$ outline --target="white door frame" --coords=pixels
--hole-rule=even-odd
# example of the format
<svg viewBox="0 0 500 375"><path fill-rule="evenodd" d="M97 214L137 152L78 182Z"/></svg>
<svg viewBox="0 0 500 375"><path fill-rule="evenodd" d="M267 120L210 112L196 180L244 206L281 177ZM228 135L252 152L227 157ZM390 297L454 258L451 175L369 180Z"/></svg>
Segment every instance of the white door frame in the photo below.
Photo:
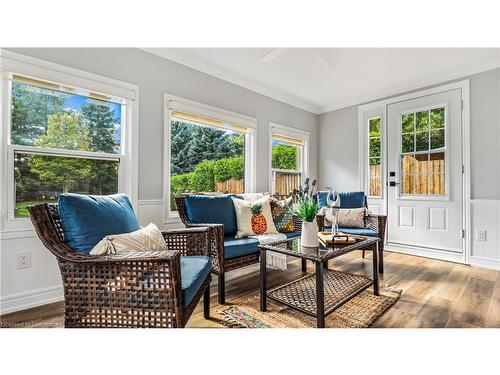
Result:
<svg viewBox="0 0 500 375"><path fill-rule="evenodd" d="M367 172L366 163L368 157L367 150L364 146L366 144L367 128L363 119L365 111L372 111L378 108L382 108L385 120L387 119L387 109L389 105L426 96L456 89L461 89L462 97L462 160L464 172L462 181L463 187L463 226L464 230L463 247L463 254L453 260L461 263L470 264L471 250L471 237L470 202L471 198L470 189L471 184L470 175L470 83L468 79L447 84L374 102L358 106L358 141L359 185L361 190L366 191L367 189L365 176ZM409 247L404 251L411 254L430 257L440 259L450 260L450 257L437 250L413 250ZM387 142L384 142L382 158L385 160L387 153ZM384 163L384 172L385 180L381 183L385 184L387 180L387 163ZM382 138L386 139L386 122L384 120ZM384 195L385 200L384 204L387 212L387 195ZM395 247L393 250L398 251Z"/></svg>

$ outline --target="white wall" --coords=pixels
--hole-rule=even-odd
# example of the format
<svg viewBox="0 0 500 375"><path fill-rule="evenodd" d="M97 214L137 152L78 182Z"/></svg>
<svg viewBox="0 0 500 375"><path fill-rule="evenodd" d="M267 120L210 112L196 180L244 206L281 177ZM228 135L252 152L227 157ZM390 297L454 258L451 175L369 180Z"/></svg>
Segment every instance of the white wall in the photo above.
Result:
<svg viewBox="0 0 500 375"><path fill-rule="evenodd" d="M470 83L471 183L471 226L469 230L472 238L471 263L500 269L500 238L499 234L500 208L500 69L495 69L456 80L470 79ZM319 176L320 186L331 186L339 190L359 190L358 151L358 115L357 106L352 106L323 114L318 117L319 157ZM475 235L477 230L487 230L487 241L477 241Z"/></svg>
<svg viewBox="0 0 500 375"><path fill-rule="evenodd" d="M269 191L269 121L310 132L310 177L317 178L317 116L313 114L182 65L164 59L141 50L128 48L76 49L60 48L11 49L19 53L138 85L140 89L139 138L139 187L138 217L142 224L154 222L161 226L163 215L162 207L163 179L163 93L167 93L252 117L257 118L257 164L256 185L257 191ZM0 238L0 280L1 314L58 300L62 297L60 276L55 259L34 236L19 238L12 234ZM32 267L27 269L15 269L15 254L29 249L32 254Z"/></svg>

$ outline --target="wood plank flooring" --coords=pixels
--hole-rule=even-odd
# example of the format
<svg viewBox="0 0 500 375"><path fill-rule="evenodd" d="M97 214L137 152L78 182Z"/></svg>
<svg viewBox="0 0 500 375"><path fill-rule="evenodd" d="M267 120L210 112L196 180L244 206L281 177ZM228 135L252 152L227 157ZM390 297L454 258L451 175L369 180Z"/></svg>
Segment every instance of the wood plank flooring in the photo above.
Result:
<svg viewBox="0 0 500 375"><path fill-rule="evenodd" d="M384 257L385 271L381 278L381 282L403 290L400 300L375 323L373 327L385 328L396 327L472 327L500 327L500 272L435 260L396 253L386 252ZM61 327L63 323L63 302L52 304L2 316L0 322L2 327ZM257 264L226 274L226 300L228 305L238 303L259 292L259 269ZM363 274L371 277L372 271L371 254L367 253L367 258L362 260L360 250L330 261L330 267L349 272ZM268 271L268 287L292 280L302 275L299 261L289 262L289 270L285 272L275 271ZM188 327L223 327L217 318L204 320L201 302L188 323ZM212 312L222 307L217 304L217 284L215 276L211 289L211 300ZM312 264L308 264L308 272L313 272Z"/></svg>

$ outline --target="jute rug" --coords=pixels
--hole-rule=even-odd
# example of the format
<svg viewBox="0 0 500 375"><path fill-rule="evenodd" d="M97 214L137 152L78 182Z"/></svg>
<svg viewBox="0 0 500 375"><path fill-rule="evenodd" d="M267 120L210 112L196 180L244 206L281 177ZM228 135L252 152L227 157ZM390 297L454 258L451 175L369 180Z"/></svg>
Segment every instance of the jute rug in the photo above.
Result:
<svg viewBox="0 0 500 375"><path fill-rule="evenodd" d="M316 319L293 309L268 299L266 312L261 312L259 308L260 299L258 293L243 302L218 311L222 315L225 326L236 328L311 328L316 327ZM326 317L325 324L327 328L366 328L371 325L392 306L396 303L402 293L402 289L397 289L381 284L379 296L375 296L371 288L364 291Z"/></svg>

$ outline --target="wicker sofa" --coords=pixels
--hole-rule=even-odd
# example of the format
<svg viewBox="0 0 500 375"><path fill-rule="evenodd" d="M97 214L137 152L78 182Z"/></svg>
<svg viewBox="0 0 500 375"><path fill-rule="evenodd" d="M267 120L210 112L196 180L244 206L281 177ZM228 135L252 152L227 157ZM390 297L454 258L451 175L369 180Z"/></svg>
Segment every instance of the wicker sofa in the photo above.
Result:
<svg viewBox="0 0 500 375"><path fill-rule="evenodd" d="M186 206L186 199L190 194L176 197L175 199L179 217L187 228L205 227L209 227L211 232L211 243L210 250L212 262L212 272L218 276L218 301L221 305L225 303L225 274L230 271L238 269L259 262L259 252L258 241L252 238L235 239L233 233L228 232L224 225L219 220L207 218L206 223L194 222L191 218ZM287 233L287 237L299 236L302 222L298 218L294 218L295 232L291 233ZM303 268L306 266L304 262Z"/></svg>
<svg viewBox="0 0 500 375"><path fill-rule="evenodd" d="M342 227L338 230L347 234L371 236L380 237L378 256L379 260L379 273L384 273L383 255L387 215L371 214L365 217L365 228L350 228ZM340 192L340 209L359 208L364 207L368 208L366 194L360 190L359 192ZM326 191L321 191L317 193L318 205L320 209L327 206L326 199L328 192ZM319 231L332 229L325 226L325 216L322 214L318 214L317 219ZM376 243L366 248L371 251L376 251ZM363 259L365 255L365 249L363 249L362 253Z"/></svg>
<svg viewBox="0 0 500 375"><path fill-rule="evenodd" d="M184 327L203 295L205 319L209 318L211 275L201 276L196 281L193 269L181 278L181 269L186 259L193 260L195 256L208 256L211 248L211 228L200 226L195 228L165 231L162 233L169 250L142 255L138 253L125 256L116 255L93 256L75 252L66 245L59 214L58 205L44 203L27 207L38 236L47 249L56 256L62 277L65 302L64 327L161 327L165 328ZM190 276L193 283L189 283Z"/></svg>

